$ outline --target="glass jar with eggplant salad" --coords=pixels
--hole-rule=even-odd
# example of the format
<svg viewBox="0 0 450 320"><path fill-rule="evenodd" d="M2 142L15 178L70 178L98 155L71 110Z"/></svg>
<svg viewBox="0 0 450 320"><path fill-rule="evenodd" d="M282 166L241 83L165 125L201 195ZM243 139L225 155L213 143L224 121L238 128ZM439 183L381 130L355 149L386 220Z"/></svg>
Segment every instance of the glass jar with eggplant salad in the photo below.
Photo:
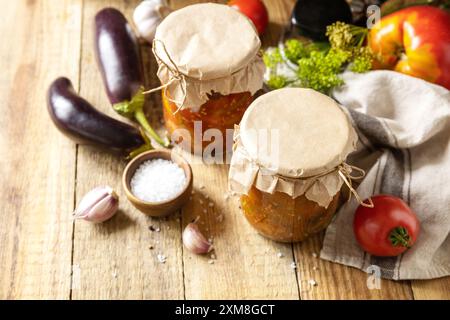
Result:
<svg viewBox="0 0 450 320"><path fill-rule="evenodd" d="M173 140L192 152L202 151L211 142L202 137L207 129L218 129L222 136L223 151L226 151L226 131L233 128L240 120L245 111L252 101L255 94L263 85L264 64L259 52L261 43L252 23L243 15L225 5L208 3L192 5L173 12L158 26L153 44L153 51L159 65L158 74L161 83L164 118L166 127Z"/></svg>
<svg viewBox="0 0 450 320"><path fill-rule="evenodd" d="M251 225L261 234L271 239L282 242L301 241L309 236L326 228L331 221L339 205L342 185L346 184L359 200L351 184L351 180L363 176L363 171L345 162L348 154L355 150L357 136L348 117L337 103L329 97L311 89L285 88L269 92L256 99L246 111L235 133L235 145L229 173L229 186L231 190L241 195L240 201L243 213Z"/></svg>

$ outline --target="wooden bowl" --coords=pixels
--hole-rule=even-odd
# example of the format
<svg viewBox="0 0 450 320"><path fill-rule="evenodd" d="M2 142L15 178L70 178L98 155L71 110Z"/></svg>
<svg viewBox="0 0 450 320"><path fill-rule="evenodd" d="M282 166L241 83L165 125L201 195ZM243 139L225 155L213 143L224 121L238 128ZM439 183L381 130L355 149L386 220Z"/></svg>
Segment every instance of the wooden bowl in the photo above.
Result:
<svg viewBox="0 0 450 320"><path fill-rule="evenodd" d="M165 216L178 210L188 201L192 191L193 183L192 169L191 168L187 161L177 154L168 150L152 150L139 155L129 162L124 171L122 179L122 184L128 199L137 209L146 214L151 216L158 217ZM144 162L152 159L163 159L172 161L179 165L185 172L187 182L183 190L172 199L159 202L149 202L141 200L134 195L131 191L130 181L138 167Z"/></svg>

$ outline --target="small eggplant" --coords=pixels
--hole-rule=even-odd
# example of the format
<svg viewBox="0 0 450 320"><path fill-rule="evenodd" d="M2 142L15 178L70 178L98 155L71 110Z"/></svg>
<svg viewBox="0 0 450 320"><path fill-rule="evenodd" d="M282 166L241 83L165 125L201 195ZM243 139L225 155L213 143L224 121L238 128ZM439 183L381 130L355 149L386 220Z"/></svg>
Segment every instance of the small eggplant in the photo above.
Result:
<svg viewBox="0 0 450 320"><path fill-rule="evenodd" d="M47 98L48 111L52 120L58 129L65 135L81 144L88 144L97 146L116 153L124 153L132 156L144 151L152 148L147 138L139 132L139 130L132 126L112 118L98 111L87 101L81 97L75 92L69 79L61 77L51 83L48 93Z"/></svg>
<svg viewBox="0 0 450 320"><path fill-rule="evenodd" d="M115 111L124 116L135 119L143 128L145 132L161 145L167 146L168 142L163 140L153 129L148 122L145 116L143 109L145 100L143 92L143 78L140 64L138 43L131 27L121 12L113 8L105 8L98 12L95 18L95 50L96 56L108 97Z"/></svg>

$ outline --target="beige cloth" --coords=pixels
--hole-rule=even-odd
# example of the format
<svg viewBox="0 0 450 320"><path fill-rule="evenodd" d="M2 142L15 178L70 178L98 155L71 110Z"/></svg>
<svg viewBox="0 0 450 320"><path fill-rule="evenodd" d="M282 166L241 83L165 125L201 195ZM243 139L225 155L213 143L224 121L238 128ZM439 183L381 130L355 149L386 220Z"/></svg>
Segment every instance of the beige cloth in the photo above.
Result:
<svg viewBox="0 0 450 320"><path fill-rule="evenodd" d="M196 112L208 99L207 95L214 92L226 95L233 93L246 92L253 94L262 88L265 67L259 52L261 44L260 40L253 25L249 19L232 8L226 5L210 3L191 5L175 11L168 15L157 28L155 36L154 51L159 67L157 74L163 85L170 83L167 89L170 93L170 97L180 109L189 108Z"/></svg>
<svg viewBox="0 0 450 320"><path fill-rule="evenodd" d="M327 229L321 253L321 258L373 272L378 267L382 277L389 279L425 279L436 278L450 275L450 126L450 91L422 80L391 71L373 71L365 74L348 73L344 75L346 85L333 93L334 98L347 108L359 135L358 151L350 156L348 161L366 170L367 175L357 190L360 195L365 198L375 194L390 194L403 198L417 214L421 224L421 230L416 244L399 257L389 258L374 257L364 252L356 242L352 228L354 213L358 203L353 199L344 205L337 214L335 219Z"/></svg>

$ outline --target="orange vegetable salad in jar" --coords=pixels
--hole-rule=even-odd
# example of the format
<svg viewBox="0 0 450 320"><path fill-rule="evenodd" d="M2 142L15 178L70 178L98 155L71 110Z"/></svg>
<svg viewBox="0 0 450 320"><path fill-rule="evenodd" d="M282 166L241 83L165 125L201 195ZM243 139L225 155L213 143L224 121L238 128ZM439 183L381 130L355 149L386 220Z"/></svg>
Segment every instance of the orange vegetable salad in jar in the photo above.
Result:
<svg viewBox="0 0 450 320"><path fill-rule="evenodd" d="M250 20L235 10L225 5L207 3L188 6L169 14L157 28L153 45L153 50L159 66L157 75L161 81L163 108L166 127L173 140L182 141L182 147L191 151L202 151L211 141L211 135L217 140L217 134L222 137L223 148L220 152L226 151L226 141L227 129L231 131L238 124L247 108L253 100L253 96L262 88L265 67L260 53L260 40Z"/></svg>
<svg viewBox="0 0 450 320"><path fill-rule="evenodd" d="M355 150L357 136L348 117L337 103L329 97L310 89L286 88L270 92L257 98L246 111L241 122L235 132L235 145L229 173L229 185L231 190L241 195L241 204L243 212L249 223L261 234L271 239L282 242L301 241L327 227L338 208L340 192L344 183L354 192L350 181L356 177L351 174L352 170L360 172L358 168L348 165L345 161L348 154Z"/></svg>

